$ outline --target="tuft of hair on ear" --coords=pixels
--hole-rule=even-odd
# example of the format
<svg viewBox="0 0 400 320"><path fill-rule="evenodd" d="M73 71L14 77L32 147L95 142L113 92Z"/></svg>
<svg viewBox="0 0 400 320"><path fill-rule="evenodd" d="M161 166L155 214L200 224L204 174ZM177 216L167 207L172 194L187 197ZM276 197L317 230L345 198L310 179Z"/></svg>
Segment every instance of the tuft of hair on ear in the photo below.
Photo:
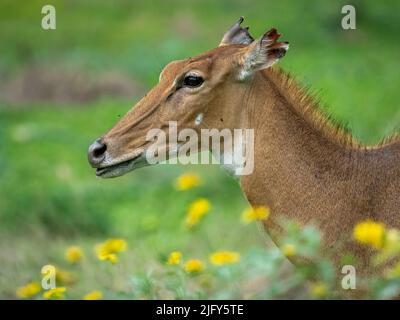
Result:
<svg viewBox="0 0 400 320"><path fill-rule="evenodd" d="M264 48L265 52L267 55L267 60L272 59L279 59L283 57L286 53L289 48L289 42L286 41L282 42L277 42L277 41L281 35L282 34L279 34L275 28L272 28L272 29L265 33L261 39L260 44L260 46Z"/></svg>
<svg viewBox="0 0 400 320"><path fill-rule="evenodd" d="M274 27L261 37L252 43L245 49L244 54L241 60L242 69L240 74L240 78L243 79L245 78L254 72L263 69L271 67L274 64L281 58L284 56L289 48L289 44L287 41L283 42L276 41L280 38L281 34L280 35Z"/></svg>

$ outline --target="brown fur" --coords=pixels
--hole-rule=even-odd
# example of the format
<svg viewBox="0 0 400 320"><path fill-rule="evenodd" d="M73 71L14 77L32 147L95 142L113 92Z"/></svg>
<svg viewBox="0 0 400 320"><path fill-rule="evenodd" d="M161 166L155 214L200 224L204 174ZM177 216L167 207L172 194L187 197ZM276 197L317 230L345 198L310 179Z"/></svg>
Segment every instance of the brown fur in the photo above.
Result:
<svg viewBox="0 0 400 320"><path fill-rule="evenodd" d="M373 253L363 247L355 245L352 239L352 230L357 222L367 219L384 222L388 227L400 227L400 199L398 195L400 188L400 142L394 138L387 144L372 147L365 147L355 142L351 136L329 122L315 106L314 102L307 97L304 98L304 93L279 70L268 70L258 77L256 84L265 88L257 99L262 102L257 105L259 115L255 122L265 122L265 126L256 132L255 160L256 168L254 174L241 178L241 186L252 205L269 205L273 213L266 226L272 237L278 242L279 229L277 222L282 216L303 223L316 223L321 229L324 235L324 244L327 248L342 245L336 257L339 264L341 256L351 251L360 259L360 269L368 271L367 258Z"/></svg>
<svg viewBox="0 0 400 320"><path fill-rule="evenodd" d="M360 259L362 270L371 270L366 262L371 252L361 246L355 245L351 238L354 225L361 220L370 219L383 222L389 227L400 227L400 140L394 137L388 143L372 147L365 147L358 143L344 130L328 121L311 97L305 94L291 78L278 69L263 69L262 63L269 66L282 56L282 51L274 57L278 45L281 51L285 43L272 43L274 50L268 53L267 59L257 56L267 51L269 47L260 49L268 35L277 38L276 32L269 32L258 42L248 46L237 44L218 47L194 58L173 62L164 69L159 83L118 123L101 139L107 146L107 153L113 164L121 162L137 151L145 150L149 143L145 141L146 132L153 127L167 130L168 120L178 121L178 128L191 128L198 131L202 128L230 129L239 128L251 128L255 130L255 169L253 174L240 178L240 184L249 202L254 206L265 205L271 207L272 213L265 225L267 230L279 247L280 228L277 224L281 218L293 219L303 224L314 223L320 227L324 235L324 247L329 248L340 245L341 249L337 254L338 268L341 255L352 249ZM192 70L199 72L205 80L201 88L195 91L177 87L176 83L187 72ZM258 63L249 77L238 81L238 74L250 65L245 63L249 56ZM204 119L201 125L195 127L194 120L198 113L204 113Z"/></svg>

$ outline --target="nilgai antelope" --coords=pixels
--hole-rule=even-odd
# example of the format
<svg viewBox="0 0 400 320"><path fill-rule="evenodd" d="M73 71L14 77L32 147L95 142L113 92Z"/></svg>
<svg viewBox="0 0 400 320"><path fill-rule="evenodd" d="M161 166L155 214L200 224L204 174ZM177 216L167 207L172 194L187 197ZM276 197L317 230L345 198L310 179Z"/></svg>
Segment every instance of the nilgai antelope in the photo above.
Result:
<svg viewBox="0 0 400 320"><path fill-rule="evenodd" d="M246 28L241 28L242 18L224 35L219 46L195 57L169 63L160 74L159 83L109 131L89 147L88 158L98 177L115 177L149 164L144 155L152 142L146 140L146 133L153 128L163 130L167 135L169 121L176 121L178 129L189 128L198 132L203 128L228 129L254 129L254 169L251 174L238 176L242 190L252 206L268 206L271 210L270 218L264 223L266 230L278 246L280 235L284 232L279 222L283 219L294 220L301 224L316 223L324 234L323 245L326 250L341 245L337 259L349 249L359 258L361 270L370 270L365 262L372 253L369 249L354 243L351 238L354 225L361 220L370 219L382 222L391 227L400 227L400 140L396 136L377 146L363 146L355 141L350 134L328 120L314 100L310 97L285 73L272 65L284 56L289 47L288 42L278 42L279 34L273 28L255 41Z"/></svg>

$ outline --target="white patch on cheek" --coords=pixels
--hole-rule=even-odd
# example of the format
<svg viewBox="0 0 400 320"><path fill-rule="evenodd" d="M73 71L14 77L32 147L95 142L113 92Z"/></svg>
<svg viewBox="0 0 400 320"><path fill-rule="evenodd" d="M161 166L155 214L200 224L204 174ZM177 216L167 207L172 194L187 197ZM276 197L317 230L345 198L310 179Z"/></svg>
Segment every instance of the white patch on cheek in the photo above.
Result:
<svg viewBox="0 0 400 320"><path fill-rule="evenodd" d="M197 115L195 119L195 125L200 125L203 120L203 113L201 113Z"/></svg>

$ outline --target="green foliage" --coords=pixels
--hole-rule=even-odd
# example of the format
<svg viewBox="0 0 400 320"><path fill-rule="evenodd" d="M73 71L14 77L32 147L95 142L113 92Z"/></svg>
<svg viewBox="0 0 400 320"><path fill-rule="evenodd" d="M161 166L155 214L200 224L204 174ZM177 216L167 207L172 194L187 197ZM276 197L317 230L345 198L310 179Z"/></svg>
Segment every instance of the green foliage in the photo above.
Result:
<svg viewBox="0 0 400 320"><path fill-rule="evenodd" d="M90 253L94 242L109 236L126 237L133 249L117 267L98 270L98 261L89 258L77 271L79 280L68 297L78 298L99 284L109 298L153 298L157 297L186 298L256 298L307 297L304 281L314 275L331 290L335 281L330 263L318 258L320 235L312 226L302 229L290 224L287 243L295 244L299 254L318 262L296 272L284 264L285 259L278 250L264 250L265 244L254 226L245 227L239 224L239 214L246 204L237 183L215 166L162 166L143 169L116 180L98 180L87 163L86 151L89 144L114 124L140 97L128 101L103 99L88 105L25 104L21 105L6 105L0 96L0 254L2 265L0 276L0 297L15 298L15 287L37 278L41 266L50 262L63 263L63 251L69 244L80 244ZM399 27L399 2L357 1L357 31L343 31L340 26L340 8L346 1L327 2L293 1L131 1L125 0L117 2L93 0L51 1L57 10L57 31L43 31L40 27L42 0L25 1L23 5L15 1L5 0L0 2L0 37L1 41L0 82L34 65L44 69L54 66L81 71L95 76L107 71L124 72L148 88L156 83L162 67L170 61L196 55L218 44L222 34L239 16L244 15L253 35L258 36L274 25L291 44L290 51L280 64L298 78L300 82L316 91L328 112L341 122L347 123L357 137L364 142L376 142L396 129L400 120L398 109L399 93L398 60L400 45L397 40ZM243 257L238 265L210 268L202 275L190 277L178 268L166 267L158 259L177 249L206 260L208 252L224 249L236 249ZM212 211L193 232L188 231L181 225L189 203L200 196L211 200ZM173 190L173 180L185 170L200 173L206 183L189 193ZM377 279L374 284L373 298L388 298L400 289L397 280ZM342 261L350 263L355 259L349 254Z"/></svg>
<svg viewBox="0 0 400 320"><path fill-rule="evenodd" d="M164 251L159 260L146 268L132 269L132 257L137 256L137 248L130 249L128 243L128 252L122 253L116 265L95 259L87 247L84 260L72 267L61 261L57 261L57 266L64 270L68 269L72 270L71 276L75 281L58 284L67 286L67 298L80 299L87 288L90 275L96 275L97 282L90 281L91 288L102 292L105 298L117 299L280 299L284 298L319 299L344 299L355 298L394 299L400 294L399 267L387 267L384 272L371 277L355 273L355 290L342 288L342 280L346 275L337 272L331 259L327 258L331 252L322 252L320 231L312 226L301 228L292 222L281 225L287 231L280 241L284 243L291 243L297 239L294 252L290 255L291 259L303 260L302 266L292 267L278 248L261 249L263 248L244 249L239 261L217 265L202 252L200 259L205 266L203 270L189 274L185 267L192 255L183 251L182 258L175 265L166 264L168 251ZM383 248L375 251L377 255L382 253ZM398 259L400 255L399 249L394 256ZM31 298L40 298L39 294ZM400 243L397 237L396 246Z"/></svg>

